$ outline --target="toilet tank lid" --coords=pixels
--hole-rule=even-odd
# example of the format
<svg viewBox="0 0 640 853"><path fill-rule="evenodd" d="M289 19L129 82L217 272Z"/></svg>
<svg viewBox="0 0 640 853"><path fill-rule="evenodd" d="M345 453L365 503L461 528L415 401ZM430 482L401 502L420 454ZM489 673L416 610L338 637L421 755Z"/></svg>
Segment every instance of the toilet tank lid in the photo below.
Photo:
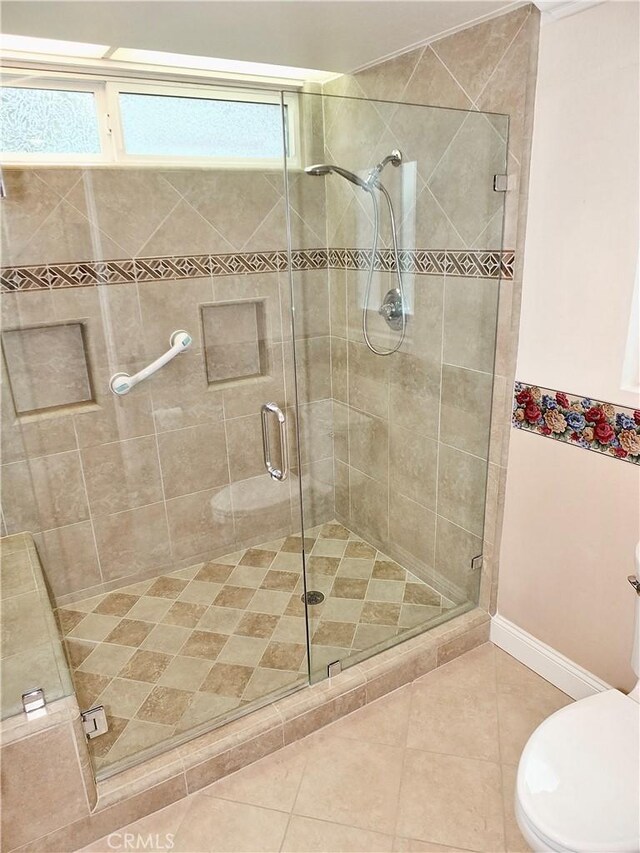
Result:
<svg viewBox="0 0 640 853"><path fill-rule="evenodd" d="M544 721L530 738L521 756L517 780L517 799L529 822L547 838L565 849L594 853L640 850L640 705L617 690L609 690L562 708Z"/></svg>

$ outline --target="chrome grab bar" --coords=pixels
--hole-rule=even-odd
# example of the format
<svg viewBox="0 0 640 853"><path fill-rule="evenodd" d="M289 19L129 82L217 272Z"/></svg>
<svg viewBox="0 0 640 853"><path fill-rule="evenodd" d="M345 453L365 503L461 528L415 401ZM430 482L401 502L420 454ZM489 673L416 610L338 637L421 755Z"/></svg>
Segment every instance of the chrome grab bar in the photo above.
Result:
<svg viewBox="0 0 640 853"><path fill-rule="evenodd" d="M264 464L270 476L275 480L282 481L287 478L289 465L288 458L288 447L286 427L286 418L279 406L273 402L269 402L262 405L261 410L262 431ZM272 465L269 432L268 414L275 414L277 418L279 426L279 433L281 449L281 458L282 470Z"/></svg>

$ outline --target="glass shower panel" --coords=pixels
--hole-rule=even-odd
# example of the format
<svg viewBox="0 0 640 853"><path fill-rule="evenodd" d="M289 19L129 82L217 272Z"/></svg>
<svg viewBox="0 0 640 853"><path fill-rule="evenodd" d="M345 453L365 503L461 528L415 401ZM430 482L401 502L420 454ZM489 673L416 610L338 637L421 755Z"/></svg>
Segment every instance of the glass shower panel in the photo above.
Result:
<svg viewBox="0 0 640 853"><path fill-rule="evenodd" d="M493 191L493 175L506 172L507 119L503 116L360 99L303 94L301 114L309 117L302 170L288 163L288 180L315 210L325 210L325 230L315 227L327 269L310 272L294 269L297 364L318 378L316 384L299 382L301 456L334 493L312 511L305 496L305 556L307 587L316 604L309 602L312 679L325 676L327 664L339 660L344 667L476 605L480 573L470 563L482 550L504 196ZM292 229L292 248L310 251L309 233Z"/></svg>
<svg viewBox="0 0 640 853"><path fill-rule="evenodd" d="M301 477L296 465L286 465L287 448L295 455L297 424L288 272L284 269L287 245L284 169L196 169L185 166L4 168L3 261L3 317L3 516L7 535L33 533L58 619L81 710L104 704L110 731L88 743L97 773L105 776L308 683L300 511ZM158 371L121 396L109 390L114 374L135 375L171 348L179 331L186 332L188 345ZM13 692L39 685L39 673L26 667Z"/></svg>

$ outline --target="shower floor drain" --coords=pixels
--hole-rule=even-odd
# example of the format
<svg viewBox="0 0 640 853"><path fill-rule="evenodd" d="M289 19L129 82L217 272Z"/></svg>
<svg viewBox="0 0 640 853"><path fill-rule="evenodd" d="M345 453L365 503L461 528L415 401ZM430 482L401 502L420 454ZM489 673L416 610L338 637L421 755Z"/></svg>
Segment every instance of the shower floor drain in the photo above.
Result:
<svg viewBox="0 0 640 853"><path fill-rule="evenodd" d="M325 596L322 592L318 591L310 591L300 597L302 602L311 605L317 605L324 601Z"/></svg>

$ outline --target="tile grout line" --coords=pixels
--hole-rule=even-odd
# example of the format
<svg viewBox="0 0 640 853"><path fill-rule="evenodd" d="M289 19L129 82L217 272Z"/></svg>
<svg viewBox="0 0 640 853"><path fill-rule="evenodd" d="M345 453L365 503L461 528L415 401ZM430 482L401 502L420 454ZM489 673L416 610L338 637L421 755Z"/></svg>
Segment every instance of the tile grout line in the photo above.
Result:
<svg viewBox="0 0 640 853"><path fill-rule="evenodd" d="M88 520L90 524L98 569L101 581L104 585L105 579L98 544L93 514L89 497L83 459L82 450L80 449L75 418L71 418L75 436L80 470L82 478L85 499L87 504ZM41 531L41 535L51 530L58 530L62 528L50 528L45 531Z"/></svg>

